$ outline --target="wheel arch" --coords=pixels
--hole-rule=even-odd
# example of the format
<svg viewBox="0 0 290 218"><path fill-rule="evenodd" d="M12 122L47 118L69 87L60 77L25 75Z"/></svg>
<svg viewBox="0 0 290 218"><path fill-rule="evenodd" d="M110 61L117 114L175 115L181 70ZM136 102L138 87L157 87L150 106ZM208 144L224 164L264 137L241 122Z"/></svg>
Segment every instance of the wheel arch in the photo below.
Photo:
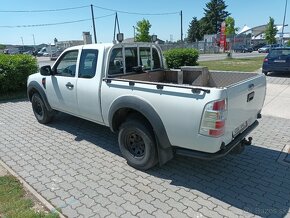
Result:
<svg viewBox="0 0 290 218"><path fill-rule="evenodd" d="M32 99L32 97L34 93L38 93L41 97L44 102L45 105L48 111L52 111L53 110L48 102L46 95L43 89L36 81L31 81L33 82L30 82L27 88L27 95L30 102Z"/></svg>
<svg viewBox="0 0 290 218"><path fill-rule="evenodd" d="M142 99L138 97L132 96L123 96L114 101L110 108L108 118L110 128L113 132L117 132L120 126L126 119L130 114L135 113L142 121L142 119L146 120L151 127L153 131L157 142L157 146L158 154L159 164L163 164L173 158L173 153L172 146L169 140L166 130L162 121L155 109L149 103Z"/></svg>

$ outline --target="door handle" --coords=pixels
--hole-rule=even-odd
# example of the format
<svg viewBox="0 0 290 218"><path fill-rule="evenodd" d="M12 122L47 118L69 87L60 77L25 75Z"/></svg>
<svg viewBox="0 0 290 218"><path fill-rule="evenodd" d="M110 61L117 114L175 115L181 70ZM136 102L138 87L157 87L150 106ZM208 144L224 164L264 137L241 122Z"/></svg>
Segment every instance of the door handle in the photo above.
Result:
<svg viewBox="0 0 290 218"><path fill-rule="evenodd" d="M68 88L71 89L75 86L69 82L66 84L67 89Z"/></svg>

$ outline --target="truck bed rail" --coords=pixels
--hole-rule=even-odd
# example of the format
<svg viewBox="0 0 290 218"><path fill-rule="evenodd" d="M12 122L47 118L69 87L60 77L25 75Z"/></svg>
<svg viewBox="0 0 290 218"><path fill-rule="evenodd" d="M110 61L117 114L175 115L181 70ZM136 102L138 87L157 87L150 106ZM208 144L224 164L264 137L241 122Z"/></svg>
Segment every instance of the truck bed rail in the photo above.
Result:
<svg viewBox="0 0 290 218"><path fill-rule="evenodd" d="M131 80L125 79L107 78L104 78L103 81L109 84L113 81L115 81L128 82L129 86L135 86L136 82L138 84L142 84L155 85L157 89L161 89L161 90L165 87L163 86L178 88L191 89L193 93L198 93L202 91L209 94L210 92L210 90L208 89L193 87L189 85L179 85L175 84L161 83L152 82L144 81Z"/></svg>

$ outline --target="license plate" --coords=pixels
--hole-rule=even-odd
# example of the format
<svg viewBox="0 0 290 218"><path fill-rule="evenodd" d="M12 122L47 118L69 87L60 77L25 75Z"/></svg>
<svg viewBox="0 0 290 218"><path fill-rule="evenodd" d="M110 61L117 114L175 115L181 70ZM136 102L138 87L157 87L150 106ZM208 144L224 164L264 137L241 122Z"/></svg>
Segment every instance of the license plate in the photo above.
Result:
<svg viewBox="0 0 290 218"><path fill-rule="evenodd" d="M244 131L247 127L248 125L246 120L244 123L243 123L239 126L233 131L233 137L235 137L240 133Z"/></svg>
<svg viewBox="0 0 290 218"><path fill-rule="evenodd" d="M275 63L286 63L286 60L274 60Z"/></svg>

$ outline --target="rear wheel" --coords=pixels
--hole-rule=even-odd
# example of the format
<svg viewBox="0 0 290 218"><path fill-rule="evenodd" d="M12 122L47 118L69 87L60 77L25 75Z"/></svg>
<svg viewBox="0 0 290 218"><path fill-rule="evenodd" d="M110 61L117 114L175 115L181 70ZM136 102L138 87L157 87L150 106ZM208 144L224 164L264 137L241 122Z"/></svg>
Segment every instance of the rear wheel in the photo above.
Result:
<svg viewBox="0 0 290 218"><path fill-rule="evenodd" d="M41 97L38 93L34 93L31 100L32 104L33 111L35 116L39 123L45 124L50 122L53 118L54 113L53 111L51 112L48 111Z"/></svg>
<svg viewBox="0 0 290 218"><path fill-rule="evenodd" d="M157 155L156 143L154 135L152 130L149 125L145 122L134 118L129 118L121 125L118 138L119 144L120 149L122 154L127 161L128 164L137 169L142 170L146 170L155 166L158 160Z"/></svg>

